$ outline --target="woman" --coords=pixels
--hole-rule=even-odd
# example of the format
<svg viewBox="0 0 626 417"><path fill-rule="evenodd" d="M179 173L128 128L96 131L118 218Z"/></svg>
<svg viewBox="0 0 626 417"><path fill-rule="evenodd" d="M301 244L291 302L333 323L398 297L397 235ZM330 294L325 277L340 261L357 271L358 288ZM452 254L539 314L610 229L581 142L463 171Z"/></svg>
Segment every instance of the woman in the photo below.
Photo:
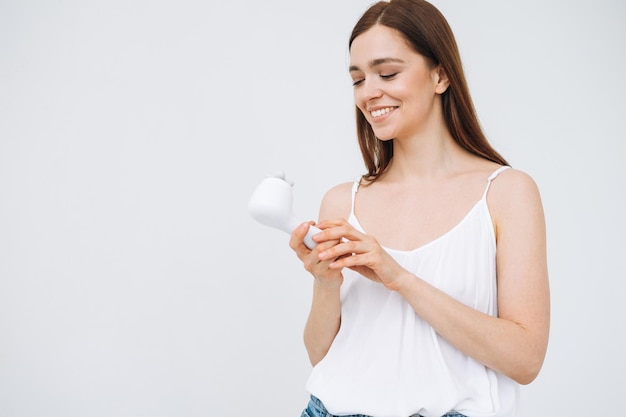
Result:
<svg viewBox="0 0 626 417"><path fill-rule="evenodd" d="M315 250L309 250L302 242L311 221L293 231L289 244L315 279L311 309L303 337L313 370L306 386L312 398L302 416L362 415L380 417L515 416L519 384L529 384L537 375L545 358L549 329L549 295L544 218L539 192L532 178L513 168L490 146L480 128L467 87L454 37L443 15L433 6L424 0L395 0L373 4L356 24L350 39L350 74L353 80L359 142L368 172L357 182L338 185L327 192L321 204Z"/></svg>

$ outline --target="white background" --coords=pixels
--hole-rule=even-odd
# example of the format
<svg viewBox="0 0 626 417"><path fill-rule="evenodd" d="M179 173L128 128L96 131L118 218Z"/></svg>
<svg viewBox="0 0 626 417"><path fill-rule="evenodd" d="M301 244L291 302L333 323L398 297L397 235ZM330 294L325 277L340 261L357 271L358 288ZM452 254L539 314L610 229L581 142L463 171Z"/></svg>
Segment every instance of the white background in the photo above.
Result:
<svg viewBox="0 0 626 417"><path fill-rule="evenodd" d="M347 41L351 28L370 1L146 1L1 0L0 5L0 415L4 417L86 417L298 416L308 399L303 387L310 369L301 339L310 299L311 281L287 246L288 235L252 221L245 206L253 189L265 175L283 169L295 183L295 212L303 219L315 219L322 194L332 185L357 178L363 170L355 139L352 94L347 68ZM626 186L624 117L626 113L626 3L617 0L504 2L497 0L470 2L439 0L434 3L444 12L456 34L478 113L491 141L513 166L532 174L541 189L546 212L553 309L551 339L544 368L535 383L522 388L521 417L557 415L606 415L621 409L626 371L624 331Z"/></svg>

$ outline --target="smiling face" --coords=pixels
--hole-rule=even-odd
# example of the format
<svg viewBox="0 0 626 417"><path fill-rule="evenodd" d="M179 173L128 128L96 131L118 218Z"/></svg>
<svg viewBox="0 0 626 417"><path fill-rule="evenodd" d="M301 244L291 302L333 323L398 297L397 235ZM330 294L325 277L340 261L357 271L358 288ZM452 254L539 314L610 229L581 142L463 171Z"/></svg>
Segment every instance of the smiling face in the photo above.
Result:
<svg viewBox="0 0 626 417"><path fill-rule="evenodd" d="M432 65L426 58L414 51L397 31L382 25L376 25L355 38L350 48L350 74L353 81L355 103L371 126L376 136L381 140L400 139L413 136L425 131L437 123L443 123L438 95L444 92L448 85L445 76L438 66Z"/></svg>

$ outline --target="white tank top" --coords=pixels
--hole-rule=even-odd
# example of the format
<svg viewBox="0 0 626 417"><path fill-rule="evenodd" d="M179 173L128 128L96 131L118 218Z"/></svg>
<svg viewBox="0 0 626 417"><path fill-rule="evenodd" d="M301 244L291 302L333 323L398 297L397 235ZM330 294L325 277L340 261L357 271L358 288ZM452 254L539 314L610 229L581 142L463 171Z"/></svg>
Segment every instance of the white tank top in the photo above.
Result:
<svg viewBox="0 0 626 417"><path fill-rule="evenodd" d="M326 356L313 369L306 386L307 390L322 401L330 413L337 415L362 414L378 417L407 417L418 413L426 417L439 417L453 410L471 417L510 417L515 415L519 385L511 379L483 365L454 348L417 315L407 301L398 294L348 269L344 269L344 282L341 289L341 326ZM486 198L491 181L507 166L500 168L489 177L483 196L455 227L440 237L414 250L402 251L385 248L403 267L472 308L497 317L496 256L495 236ZM354 213L354 201L359 183L355 182L352 193L352 208L349 221L356 229L363 231Z"/></svg>

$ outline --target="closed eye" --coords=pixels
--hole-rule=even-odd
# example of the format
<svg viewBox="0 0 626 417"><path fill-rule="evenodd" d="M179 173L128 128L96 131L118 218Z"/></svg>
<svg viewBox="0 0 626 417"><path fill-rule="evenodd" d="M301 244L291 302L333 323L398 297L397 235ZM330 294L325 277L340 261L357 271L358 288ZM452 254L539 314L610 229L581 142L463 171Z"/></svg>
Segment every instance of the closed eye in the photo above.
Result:
<svg viewBox="0 0 626 417"><path fill-rule="evenodd" d="M396 73L386 74L380 74L379 76L384 80L390 80L397 76L400 73L398 72L394 72ZM364 79L355 79L357 80L353 80L353 87L355 87L363 83Z"/></svg>

